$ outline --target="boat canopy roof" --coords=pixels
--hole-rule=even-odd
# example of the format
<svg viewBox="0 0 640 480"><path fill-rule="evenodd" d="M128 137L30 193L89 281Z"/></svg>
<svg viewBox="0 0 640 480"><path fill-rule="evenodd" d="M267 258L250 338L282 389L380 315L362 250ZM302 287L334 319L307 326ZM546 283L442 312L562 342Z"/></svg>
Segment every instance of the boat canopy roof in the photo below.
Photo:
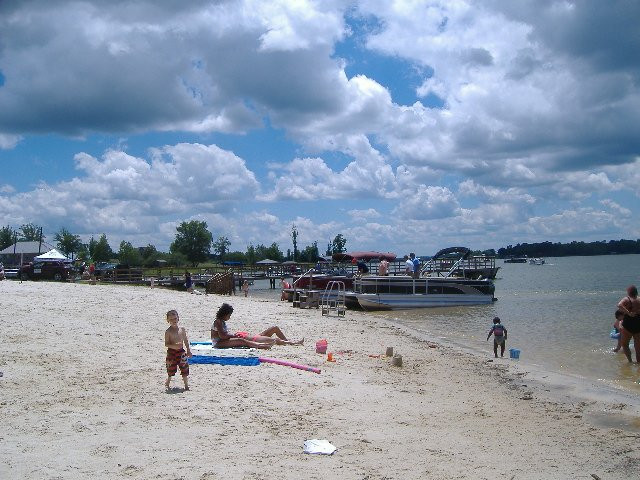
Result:
<svg viewBox="0 0 640 480"><path fill-rule="evenodd" d="M448 247L437 252L432 258L436 259L449 256L451 257L455 256L457 258L467 258L471 253L471 249L464 247Z"/></svg>
<svg viewBox="0 0 640 480"><path fill-rule="evenodd" d="M366 261L377 260L383 258L389 261L393 261L397 258L394 253L386 252L364 251L354 251L356 252L340 253L335 253L332 257L334 261L341 262L350 262L355 259L357 261L361 260Z"/></svg>

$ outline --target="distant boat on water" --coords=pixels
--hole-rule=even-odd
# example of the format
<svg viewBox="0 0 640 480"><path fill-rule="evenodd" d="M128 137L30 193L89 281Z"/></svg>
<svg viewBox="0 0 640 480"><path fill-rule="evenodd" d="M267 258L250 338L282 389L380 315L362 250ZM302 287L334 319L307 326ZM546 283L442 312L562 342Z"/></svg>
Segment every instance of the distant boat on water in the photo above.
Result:
<svg viewBox="0 0 640 480"><path fill-rule="evenodd" d="M504 263L526 263L528 262L528 258L526 256L518 257L513 256L504 260Z"/></svg>
<svg viewBox="0 0 640 480"><path fill-rule="evenodd" d="M543 265L545 264L545 260L542 258L533 258L529 259L529 264L536 265Z"/></svg>

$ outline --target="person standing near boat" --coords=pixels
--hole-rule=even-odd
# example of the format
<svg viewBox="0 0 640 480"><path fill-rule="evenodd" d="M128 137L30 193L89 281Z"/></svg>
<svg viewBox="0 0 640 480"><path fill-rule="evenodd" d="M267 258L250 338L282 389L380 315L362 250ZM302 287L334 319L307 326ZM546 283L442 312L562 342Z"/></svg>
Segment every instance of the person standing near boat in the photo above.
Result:
<svg viewBox="0 0 640 480"><path fill-rule="evenodd" d="M358 274L361 276L366 275L369 273L369 269L365 262L361 260L357 262L357 266Z"/></svg>
<svg viewBox="0 0 640 480"><path fill-rule="evenodd" d="M380 257L380 260L378 270L378 275L381 276L386 276L388 275L389 267L389 262L387 261L385 257Z"/></svg>
<svg viewBox="0 0 640 480"><path fill-rule="evenodd" d="M419 278L420 272L420 260L416 257L415 253L411 252L409 256L413 264L413 275L415 278Z"/></svg>
<svg viewBox="0 0 640 480"><path fill-rule="evenodd" d="M633 338L636 357L636 362L640 364L640 301L637 289L635 285L630 285L626 291L628 295L619 301L618 305L618 309L622 311L624 317L621 323L621 346L629 362L632 363L631 351L629 346L631 338Z"/></svg>
<svg viewBox="0 0 640 480"><path fill-rule="evenodd" d="M402 258L404 258L405 264L405 274L412 277L413 275L414 270L414 266L413 261L409 258L410 257L406 255Z"/></svg>

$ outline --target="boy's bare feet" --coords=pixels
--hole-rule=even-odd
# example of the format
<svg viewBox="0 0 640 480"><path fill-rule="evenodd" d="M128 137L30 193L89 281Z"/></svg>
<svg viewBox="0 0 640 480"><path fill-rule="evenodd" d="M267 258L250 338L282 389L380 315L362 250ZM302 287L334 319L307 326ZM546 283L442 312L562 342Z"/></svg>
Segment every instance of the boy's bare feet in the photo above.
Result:
<svg viewBox="0 0 640 480"><path fill-rule="evenodd" d="M167 390L170 388L170 379L167 379L165 382L165 386Z"/></svg>
<svg viewBox="0 0 640 480"><path fill-rule="evenodd" d="M296 343L298 345L303 345L304 343L304 338L303 338Z"/></svg>

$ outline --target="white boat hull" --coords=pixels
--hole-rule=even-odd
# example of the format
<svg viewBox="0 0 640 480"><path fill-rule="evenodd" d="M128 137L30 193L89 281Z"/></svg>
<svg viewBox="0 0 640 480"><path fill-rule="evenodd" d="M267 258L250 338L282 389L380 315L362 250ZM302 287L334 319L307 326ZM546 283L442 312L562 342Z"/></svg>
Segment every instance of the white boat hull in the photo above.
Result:
<svg viewBox="0 0 640 480"><path fill-rule="evenodd" d="M400 295L394 294L356 294L358 302L364 310L384 310L405 309L458 306L490 304L493 300L493 296L483 295L466 295L412 294L404 294Z"/></svg>
<svg viewBox="0 0 640 480"><path fill-rule="evenodd" d="M406 276L390 276L386 277L374 276L364 276L354 281L354 294L361 307L366 310L383 309L387 310L455 306L491 304L494 299L495 286L491 280L475 280L464 278L442 277L430 277L414 278Z"/></svg>

